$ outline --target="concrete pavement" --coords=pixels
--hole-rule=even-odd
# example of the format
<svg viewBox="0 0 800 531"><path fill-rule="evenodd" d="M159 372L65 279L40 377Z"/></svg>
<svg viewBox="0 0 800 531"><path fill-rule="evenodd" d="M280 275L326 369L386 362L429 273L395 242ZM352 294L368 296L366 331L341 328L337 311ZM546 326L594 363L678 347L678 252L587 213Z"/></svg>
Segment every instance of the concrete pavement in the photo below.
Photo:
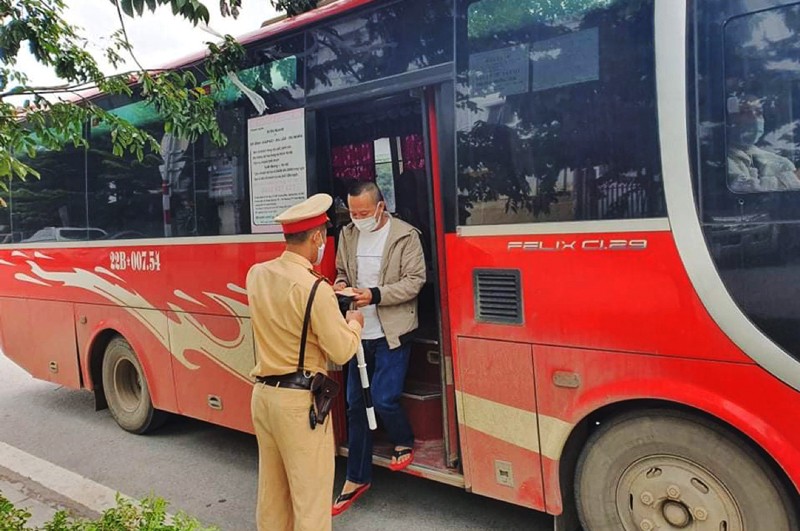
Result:
<svg viewBox="0 0 800 531"><path fill-rule="evenodd" d="M0 442L60 467L64 470L138 499L153 494L170 501L170 512L184 511L208 526L216 526L225 531L248 531L253 529L257 478L257 446L254 436L175 415L164 428L149 436L134 436L118 428L107 410L96 412L91 393L66 389L33 379L0 354ZM352 509L334 520L334 529L359 529L400 531L437 530L503 530L552 531L552 519L546 515L465 492L461 489L382 469L376 469L373 489ZM343 484L344 459L337 462L337 489ZM11 466L19 459L10 455ZM52 497L46 494L40 498L52 501ZM0 467L11 468L0 459Z"/></svg>
<svg viewBox="0 0 800 531"><path fill-rule="evenodd" d="M18 508L26 511L32 515L28 521L29 527L39 528L52 519L58 511L66 511L75 518L93 519L99 517L98 513L60 494L29 478L23 476L7 468L0 466L0 494Z"/></svg>

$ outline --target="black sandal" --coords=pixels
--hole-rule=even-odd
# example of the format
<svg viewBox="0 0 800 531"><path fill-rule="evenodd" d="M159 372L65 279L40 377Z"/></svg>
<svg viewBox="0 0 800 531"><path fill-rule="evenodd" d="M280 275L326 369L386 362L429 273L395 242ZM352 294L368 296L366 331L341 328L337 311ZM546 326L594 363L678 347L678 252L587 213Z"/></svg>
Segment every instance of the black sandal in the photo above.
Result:
<svg viewBox="0 0 800 531"><path fill-rule="evenodd" d="M364 493L370 488L371 484L367 483L358 487L351 492L344 494L340 494L336 499L332 508L332 516L336 516L344 512ZM338 503L343 505L337 507Z"/></svg>

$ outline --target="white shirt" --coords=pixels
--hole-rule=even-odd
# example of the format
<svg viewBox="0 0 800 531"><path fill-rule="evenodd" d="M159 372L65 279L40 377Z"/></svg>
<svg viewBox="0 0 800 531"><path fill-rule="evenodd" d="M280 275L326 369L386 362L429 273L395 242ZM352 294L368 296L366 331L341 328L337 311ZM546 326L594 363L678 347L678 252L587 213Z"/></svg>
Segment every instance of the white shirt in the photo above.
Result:
<svg viewBox="0 0 800 531"><path fill-rule="evenodd" d="M390 220L380 229L373 232L360 232L357 247L357 271L356 288L373 288L378 286L383 254L389 234ZM372 305L361 308L364 318L365 325L361 335L361 339L382 339L385 335L378 317L376 305Z"/></svg>

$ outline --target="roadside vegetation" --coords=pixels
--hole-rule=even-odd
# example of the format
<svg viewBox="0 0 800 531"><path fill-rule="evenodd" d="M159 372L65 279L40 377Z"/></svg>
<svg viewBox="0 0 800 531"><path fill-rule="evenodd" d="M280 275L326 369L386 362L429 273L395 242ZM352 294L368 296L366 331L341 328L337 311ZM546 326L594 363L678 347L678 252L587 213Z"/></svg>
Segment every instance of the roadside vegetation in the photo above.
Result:
<svg viewBox="0 0 800 531"><path fill-rule="evenodd" d="M150 496L139 502L131 501L121 496L117 496L117 506L106 511L96 520L74 519L65 511L59 512L42 527L31 527L27 524L32 515L25 510L16 507L0 493L0 531L216 531L216 528L204 527L199 521L182 513L172 516L167 513L168 502L160 498Z"/></svg>

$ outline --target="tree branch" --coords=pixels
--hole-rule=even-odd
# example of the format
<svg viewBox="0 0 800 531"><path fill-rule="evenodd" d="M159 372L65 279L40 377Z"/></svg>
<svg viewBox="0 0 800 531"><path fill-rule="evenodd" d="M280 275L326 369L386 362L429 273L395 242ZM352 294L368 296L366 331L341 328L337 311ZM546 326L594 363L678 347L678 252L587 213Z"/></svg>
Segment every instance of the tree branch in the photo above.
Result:
<svg viewBox="0 0 800 531"><path fill-rule="evenodd" d="M0 94L0 100L6 97L13 96L44 94L57 94L71 92L89 90L98 88L99 83L94 81L71 85L66 84L41 87L17 87L9 91ZM105 79L137 75L143 73L161 74L167 71L163 69L143 69L141 70L132 70L107 76Z"/></svg>
<svg viewBox="0 0 800 531"><path fill-rule="evenodd" d="M115 0L114 4L115 4L118 16L123 34L124 39L127 45L126 49L134 61L141 71L145 71L144 67L141 65L133 51L133 48L130 42L125 25L123 13L122 13L119 0Z"/></svg>

